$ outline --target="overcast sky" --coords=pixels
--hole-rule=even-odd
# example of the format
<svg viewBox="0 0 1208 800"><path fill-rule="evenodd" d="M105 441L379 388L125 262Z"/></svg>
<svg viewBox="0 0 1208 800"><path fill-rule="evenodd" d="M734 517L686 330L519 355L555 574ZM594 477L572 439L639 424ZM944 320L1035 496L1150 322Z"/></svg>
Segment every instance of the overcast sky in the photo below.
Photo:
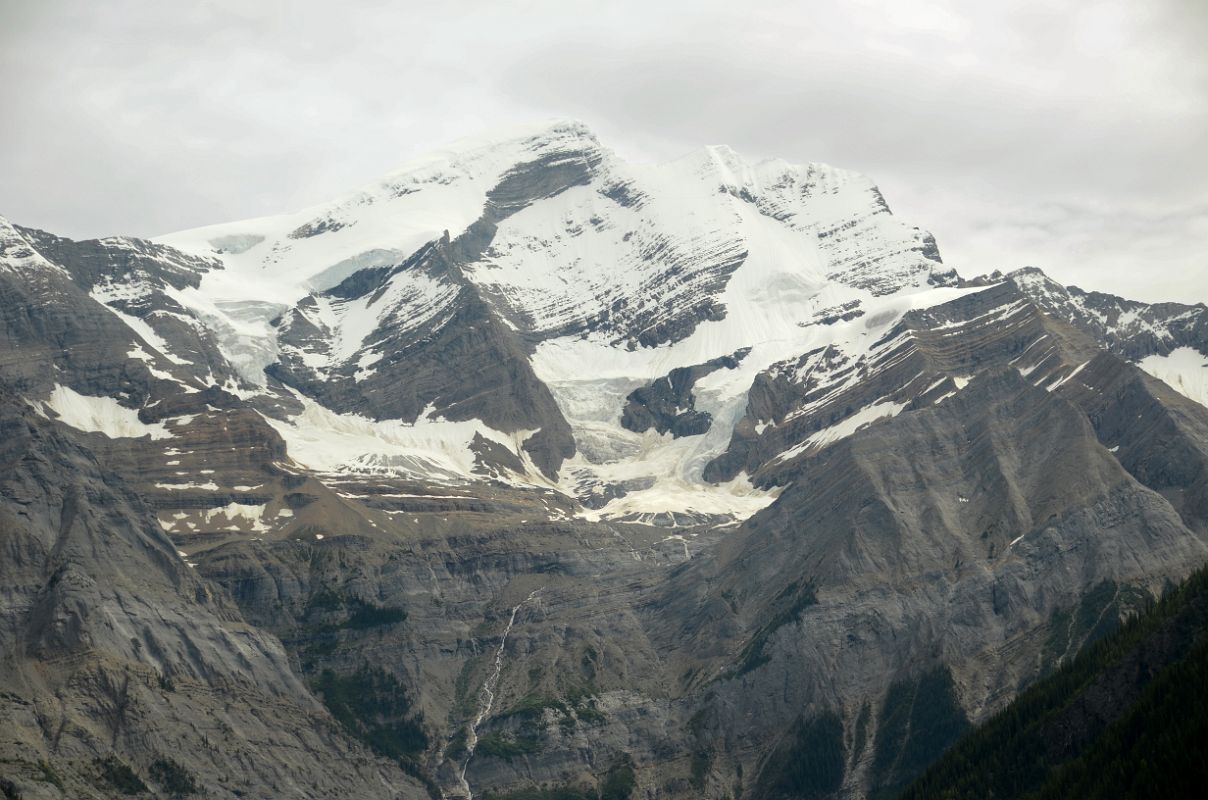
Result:
<svg viewBox="0 0 1208 800"><path fill-rule="evenodd" d="M766 2L543 2L360 2L0 0L0 215L75 238L121 233L147 235L298 208L334 197L451 140L515 123L562 117L580 118L623 157L662 161L705 144L727 143L746 156L821 161L867 173L879 183L896 214L935 233L945 260L967 276L1033 263L1063 281L1146 299L1208 300L1208 3L1203 0L988 2Z"/></svg>

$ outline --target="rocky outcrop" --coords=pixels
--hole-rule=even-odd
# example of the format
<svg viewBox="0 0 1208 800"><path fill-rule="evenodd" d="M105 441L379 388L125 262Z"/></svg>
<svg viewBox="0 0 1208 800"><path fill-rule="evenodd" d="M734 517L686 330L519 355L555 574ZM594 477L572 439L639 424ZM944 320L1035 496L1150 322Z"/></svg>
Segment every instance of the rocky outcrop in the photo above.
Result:
<svg viewBox="0 0 1208 800"><path fill-rule="evenodd" d="M115 237L97 240L74 241L33 229L17 228L43 257L64 269L78 288L109 310L132 330L123 338L141 340L142 359L162 372L174 374L187 382L201 380L203 385L240 383L238 374L222 353L215 333L177 298L185 289L196 289L207 272L222 269L222 263L216 259L187 254L167 246L135 238ZM166 362L161 369L157 361Z"/></svg>
<svg viewBox="0 0 1208 800"><path fill-rule="evenodd" d="M1163 495L1180 514L1187 526L1202 534L1208 529L1208 415L1204 407L1180 395L1134 366L1105 352L1087 362L1075 378L1062 384L1056 391L1079 406L1090 419L1101 442L1139 482Z"/></svg>
<svg viewBox="0 0 1208 800"><path fill-rule="evenodd" d="M150 398L159 379L151 370L167 370L170 365L150 354L146 363L127 356L137 343L134 333L116 316L91 299L73 280L67 271L43 257L18 230L0 218L0 335L4 345L0 353L0 377L14 390L30 396L47 396L58 380L85 394L117 396L136 406Z"/></svg>
<svg viewBox="0 0 1208 800"><path fill-rule="evenodd" d="M671 432L673 437L700 435L708 431L712 421L710 413L695 410L692 388L698 380L719 369L735 369L740 361L751 351L748 347L728 356L720 357L698 365L673 369L668 375L635 390L627 397L621 418L621 426L638 434L653 428L660 434Z"/></svg>

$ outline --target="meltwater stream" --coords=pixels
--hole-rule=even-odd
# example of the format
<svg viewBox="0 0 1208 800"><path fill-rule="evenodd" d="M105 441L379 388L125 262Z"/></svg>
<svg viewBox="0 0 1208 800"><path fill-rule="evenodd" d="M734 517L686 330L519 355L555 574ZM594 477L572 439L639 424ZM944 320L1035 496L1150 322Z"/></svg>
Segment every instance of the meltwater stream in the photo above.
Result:
<svg viewBox="0 0 1208 800"><path fill-rule="evenodd" d="M506 642L515 622L519 610L546 587L542 587L533 591L522 601L512 608L508 623L504 630L495 653L493 670L483 683L479 693L479 706L478 711L468 730L466 744L466 757L457 776L466 800L473 800L473 793L465 777L468 766L473 757L478 740L477 731L480 725L489 714L494 703L496 686L500 677L503 666Z"/></svg>

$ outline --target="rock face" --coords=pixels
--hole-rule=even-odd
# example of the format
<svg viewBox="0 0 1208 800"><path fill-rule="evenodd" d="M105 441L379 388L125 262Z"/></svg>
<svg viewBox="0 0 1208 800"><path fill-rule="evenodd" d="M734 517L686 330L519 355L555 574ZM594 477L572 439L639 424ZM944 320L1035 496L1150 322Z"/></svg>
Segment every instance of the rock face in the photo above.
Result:
<svg viewBox="0 0 1208 800"><path fill-rule="evenodd" d="M653 428L660 434L671 433L674 438L705 434L712 424L711 414L693 409L695 400L691 390L696 381L720 369L736 369L741 359L749 353L749 347L730 355L713 359L703 364L673 369L668 375L635 390L629 395L621 417L621 425L628 430L641 433Z"/></svg>
<svg viewBox="0 0 1208 800"><path fill-rule="evenodd" d="M166 236L74 242L0 221L0 510L3 684L0 777L26 797L115 797L132 777L165 794L194 785L208 796L468 797L544 788L595 797L742 798L886 796L915 777L957 737L1208 557L1208 307L1142 304L1058 285L1033 268L965 280L941 263L933 237L896 219L871 181L824 165L752 164L718 146L657 167L626 164L577 123L560 123L497 141L462 145L316 210Z"/></svg>
<svg viewBox="0 0 1208 800"><path fill-rule="evenodd" d="M197 575L180 557L143 500L123 481L103 471L94 456L5 389L0 389L0 519L5 556L0 565L4 601L0 640L4 661L4 750L13 790L20 796L104 797L117 792L95 759L118 759L166 795L171 787L154 765L174 763L178 781L198 781L212 797L280 796L320 797L388 792L402 796L423 796L423 788L396 768L366 760L363 748L342 734L291 668L288 656L278 639L246 623L225 591ZM54 764L40 773L38 764Z"/></svg>

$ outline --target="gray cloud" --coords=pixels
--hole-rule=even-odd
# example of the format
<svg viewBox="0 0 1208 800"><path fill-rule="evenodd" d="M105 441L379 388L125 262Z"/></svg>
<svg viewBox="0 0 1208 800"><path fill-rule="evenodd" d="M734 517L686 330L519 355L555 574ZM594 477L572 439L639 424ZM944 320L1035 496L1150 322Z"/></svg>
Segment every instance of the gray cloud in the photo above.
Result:
<svg viewBox="0 0 1208 800"><path fill-rule="evenodd" d="M147 235L227 219L270 213L324 200L450 139L513 122L564 115L581 117L624 156L661 160L707 143L727 143L749 156L823 161L867 172L880 183L896 212L936 233L947 260L967 275L1035 263L1062 280L1147 298L1208 299L1208 156L1202 142L1208 127L1208 5L1196 0L981 4L928 0L832 4L766 2L749 11L732 2L615 2L597 9L565 2L451 3L284 3L23 2L0 0L0 98L7 120L0 132L0 214L76 237L121 232Z"/></svg>

